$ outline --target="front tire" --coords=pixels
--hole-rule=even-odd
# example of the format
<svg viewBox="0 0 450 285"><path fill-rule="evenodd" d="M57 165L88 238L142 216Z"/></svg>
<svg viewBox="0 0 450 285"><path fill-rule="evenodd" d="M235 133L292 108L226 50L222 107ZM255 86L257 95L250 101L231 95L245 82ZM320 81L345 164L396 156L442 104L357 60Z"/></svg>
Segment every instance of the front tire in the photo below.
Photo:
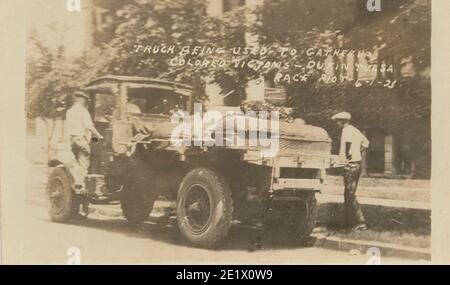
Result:
<svg viewBox="0 0 450 285"><path fill-rule="evenodd" d="M62 223L67 222L71 216L73 212L75 207L74 194L71 185L71 179L66 170L61 167L58 167L53 169L49 176L46 190L49 209L49 216L53 222Z"/></svg>
<svg viewBox="0 0 450 285"><path fill-rule="evenodd" d="M184 178L179 188L177 200L177 222L182 235L191 243L195 246L209 248L214 247L226 237L231 226L233 210L233 203L229 187L224 178L211 169L203 167L199 167L189 172Z"/></svg>

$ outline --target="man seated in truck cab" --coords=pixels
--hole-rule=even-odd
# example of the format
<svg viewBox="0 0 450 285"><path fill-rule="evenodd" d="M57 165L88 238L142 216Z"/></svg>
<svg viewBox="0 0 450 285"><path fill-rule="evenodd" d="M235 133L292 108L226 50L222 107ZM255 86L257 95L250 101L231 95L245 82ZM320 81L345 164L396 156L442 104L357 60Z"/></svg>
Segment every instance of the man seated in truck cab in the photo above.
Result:
<svg viewBox="0 0 450 285"><path fill-rule="evenodd" d="M128 101L125 106L125 112L131 114L142 114L142 111L138 104L137 99L132 98L128 98ZM117 117L118 115L118 109L115 109L113 113L112 112L112 117Z"/></svg>
<svg viewBox="0 0 450 285"><path fill-rule="evenodd" d="M126 106L126 111L127 113L136 114L142 114L141 108L138 105L135 99L131 98L129 98L127 103Z"/></svg>

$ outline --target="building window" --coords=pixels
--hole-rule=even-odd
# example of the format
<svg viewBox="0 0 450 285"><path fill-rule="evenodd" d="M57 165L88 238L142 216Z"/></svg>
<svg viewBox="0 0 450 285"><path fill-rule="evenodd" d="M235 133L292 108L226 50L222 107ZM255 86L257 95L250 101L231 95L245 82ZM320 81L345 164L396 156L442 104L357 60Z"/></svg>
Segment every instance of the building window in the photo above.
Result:
<svg viewBox="0 0 450 285"><path fill-rule="evenodd" d="M385 169L385 134L383 131L376 129L369 129L366 133L367 138L370 142L370 146L367 152L367 169L368 173L384 173Z"/></svg>
<svg viewBox="0 0 450 285"><path fill-rule="evenodd" d="M112 17L107 9L100 8L96 8L95 13L96 25L96 29L98 32L102 32L103 31L107 28L109 24L113 22L113 21Z"/></svg>
<svg viewBox="0 0 450 285"><path fill-rule="evenodd" d="M224 12L228 12L234 9L245 5L245 0L223 0L223 10Z"/></svg>

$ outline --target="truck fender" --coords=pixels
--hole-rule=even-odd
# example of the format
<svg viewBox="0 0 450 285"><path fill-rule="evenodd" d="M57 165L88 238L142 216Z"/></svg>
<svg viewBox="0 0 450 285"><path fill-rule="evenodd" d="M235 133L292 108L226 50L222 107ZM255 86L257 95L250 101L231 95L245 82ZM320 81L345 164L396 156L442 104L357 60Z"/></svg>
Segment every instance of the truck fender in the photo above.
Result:
<svg viewBox="0 0 450 285"><path fill-rule="evenodd" d="M74 178L70 170L71 169L71 165L62 162L56 159L51 159L53 160L49 160L48 165L51 168L61 168L65 170L72 184L75 182Z"/></svg>

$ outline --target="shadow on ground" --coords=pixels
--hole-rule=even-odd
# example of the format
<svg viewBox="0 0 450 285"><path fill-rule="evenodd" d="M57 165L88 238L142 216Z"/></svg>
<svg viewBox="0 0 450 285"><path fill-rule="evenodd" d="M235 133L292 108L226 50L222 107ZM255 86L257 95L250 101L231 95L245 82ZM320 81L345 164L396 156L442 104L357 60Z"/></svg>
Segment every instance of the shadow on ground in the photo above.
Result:
<svg viewBox="0 0 450 285"><path fill-rule="evenodd" d="M326 234L348 239L352 239L385 242L414 247L430 248L431 219L429 210L394 208L381 206L363 205L363 209L369 228L366 232L348 232L343 226L343 204L331 203L319 205L319 214L318 225ZM135 226L130 225L123 217L109 217L93 214L86 220L75 220L68 223L73 226L93 228L127 235L133 237L163 242L179 246L192 246L181 237L176 225L163 226L148 222ZM312 246L313 240L310 244L304 245L298 244L293 237L281 232L264 233L263 231L237 226L233 226L224 242L215 249L218 250L239 250L244 251L267 250L298 248Z"/></svg>
<svg viewBox="0 0 450 285"><path fill-rule="evenodd" d="M183 239L176 225L162 226L149 222L145 222L136 226L131 225L123 218L117 217L109 218L93 215L85 220L70 220L67 225L90 228L121 234L136 238L148 239L152 241L164 242L178 246L191 247L189 243ZM235 250L246 251L284 249L295 248L299 248L312 245L300 245L293 239L287 236L272 234L264 234L262 231L238 226L232 226L228 235L223 242L213 250Z"/></svg>

